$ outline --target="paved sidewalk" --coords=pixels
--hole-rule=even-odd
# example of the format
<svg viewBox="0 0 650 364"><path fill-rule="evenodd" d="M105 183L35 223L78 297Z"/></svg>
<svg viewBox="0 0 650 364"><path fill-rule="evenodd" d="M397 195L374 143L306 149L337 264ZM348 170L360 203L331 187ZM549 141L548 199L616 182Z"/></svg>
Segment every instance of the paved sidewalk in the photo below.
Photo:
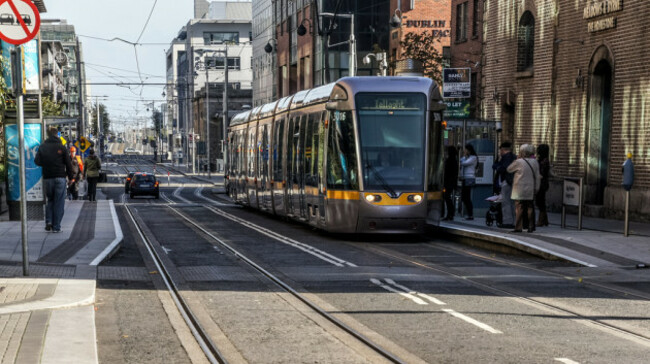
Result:
<svg viewBox="0 0 650 364"><path fill-rule="evenodd" d="M84 201L66 201L66 208L61 233L45 232L43 221L30 221L28 227L29 276L23 277L21 230L20 221L6 221L6 213L0 221L0 340L0 362L5 363L98 363L94 310L97 265L118 249L123 236L112 200L100 200L95 203Z"/></svg>
<svg viewBox="0 0 650 364"><path fill-rule="evenodd" d="M650 267L650 224L630 222L630 236L625 237L623 233L624 227L624 221L584 217L582 230L577 229L577 215L567 215L566 228L561 228L561 214L549 213L550 226L544 227L537 227L535 232L531 233L524 232L515 233L510 229L497 228L494 224L491 228L485 224L485 218L476 218L472 221L467 221L457 217L454 221L445 221L441 223L442 230L454 236L461 238L474 238L496 244L510 247L549 259L562 259L574 262L589 267L604 267L637 268Z"/></svg>

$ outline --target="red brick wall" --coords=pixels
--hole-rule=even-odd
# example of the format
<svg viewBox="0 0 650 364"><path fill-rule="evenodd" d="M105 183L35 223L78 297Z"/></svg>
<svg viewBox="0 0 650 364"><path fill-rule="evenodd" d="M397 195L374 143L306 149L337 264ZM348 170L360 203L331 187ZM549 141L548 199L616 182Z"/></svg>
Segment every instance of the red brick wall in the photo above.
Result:
<svg viewBox="0 0 650 364"><path fill-rule="evenodd" d="M480 101L482 98L482 90L481 86L482 76L482 56L483 28L482 17L484 0L480 0L476 2L473 0L452 0L451 5L451 67L456 68L471 68L472 73L477 75L475 80L477 84L472 86L477 91L470 103L475 111L475 116L480 116ZM467 36L466 40L459 40L457 34L457 14L458 4L467 3L467 10L468 14L467 19ZM477 25L477 34L473 36L473 27ZM479 15L475 23L474 14ZM478 4L476 11L473 7Z"/></svg>
<svg viewBox="0 0 650 364"><path fill-rule="evenodd" d="M442 54L443 47L449 46L450 42L451 8L451 0L418 0L414 2L414 8L410 10L410 0L402 0L402 27L391 32L390 48L389 57L395 52L399 58L401 54L399 42L407 33L412 32L420 33L425 31L429 32L434 31L440 36L440 42L436 48L439 53ZM390 9L397 9L397 0L392 0ZM398 33L394 37L393 33ZM392 18L393 13L389 14ZM424 21L426 25L421 22Z"/></svg>
<svg viewBox="0 0 650 364"><path fill-rule="evenodd" d="M646 57L650 44L646 31L647 18L650 13L650 0L626 0L621 11L588 19L582 17L587 2L570 0L543 0L505 1L489 0L485 2L484 67L484 91L487 95L483 101L482 118L504 120L504 137L513 139L516 145L527 143L550 143L555 174L562 176L587 177L591 161L587 160L591 124L590 109L592 74L595 61L594 56L599 48L608 49L612 61L613 71L611 128L602 134L610 138L609 161L604 204L607 208L617 209L621 206L620 191L621 176L620 167L624 160L626 152L633 152L636 166L635 193L644 195L646 200L650 190L650 71L646 64ZM534 70L532 76L516 72L517 36L518 21L525 10L531 11L535 17L535 41ZM617 22L615 28L597 32L588 32L588 22L615 16ZM650 207L639 205L636 210L644 214L650 214ZM495 102L491 96L495 89L499 97ZM508 109L514 110L512 121L508 118Z"/></svg>

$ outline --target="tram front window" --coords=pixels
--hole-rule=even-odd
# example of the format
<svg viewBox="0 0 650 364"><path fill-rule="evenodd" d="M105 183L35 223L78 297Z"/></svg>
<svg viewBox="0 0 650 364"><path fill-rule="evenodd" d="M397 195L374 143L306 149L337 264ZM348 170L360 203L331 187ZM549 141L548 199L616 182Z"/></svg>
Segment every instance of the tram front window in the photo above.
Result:
<svg viewBox="0 0 650 364"><path fill-rule="evenodd" d="M426 122L426 98L424 94L414 93L363 93L356 96L360 142L361 156L364 186L365 191L382 190L396 198L396 192L419 191L424 189L425 126Z"/></svg>

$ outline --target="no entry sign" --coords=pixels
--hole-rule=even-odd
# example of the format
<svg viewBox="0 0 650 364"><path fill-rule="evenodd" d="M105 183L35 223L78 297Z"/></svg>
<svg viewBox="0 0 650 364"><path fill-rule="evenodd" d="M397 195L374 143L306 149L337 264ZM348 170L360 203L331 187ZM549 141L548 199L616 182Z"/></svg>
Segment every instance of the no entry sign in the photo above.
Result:
<svg viewBox="0 0 650 364"><path fill-rule="evenodd" d="M39 31L41 19L37 7L29 0L0 0L0 39L15 45L20 45L29 41L35 37Z"/></svg>

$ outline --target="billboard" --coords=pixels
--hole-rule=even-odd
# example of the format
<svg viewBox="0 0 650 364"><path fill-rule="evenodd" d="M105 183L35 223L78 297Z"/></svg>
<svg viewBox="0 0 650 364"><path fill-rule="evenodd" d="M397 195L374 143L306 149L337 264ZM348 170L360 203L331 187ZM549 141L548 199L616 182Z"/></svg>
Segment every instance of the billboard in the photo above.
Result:
<svg viewBox="0 0 650 364"><path fill-rule="evenodd" d="M40 124L25 124L24 129L25 146L26 188L26 201L43 201L43 192L42 169L34 163L35 157L41 142L42 129ZM8 173L8 200L13 201L18 201L21 199L20 190L19 147L18 126L14 124L6 125L5 133L7 149Z"/></svg>

